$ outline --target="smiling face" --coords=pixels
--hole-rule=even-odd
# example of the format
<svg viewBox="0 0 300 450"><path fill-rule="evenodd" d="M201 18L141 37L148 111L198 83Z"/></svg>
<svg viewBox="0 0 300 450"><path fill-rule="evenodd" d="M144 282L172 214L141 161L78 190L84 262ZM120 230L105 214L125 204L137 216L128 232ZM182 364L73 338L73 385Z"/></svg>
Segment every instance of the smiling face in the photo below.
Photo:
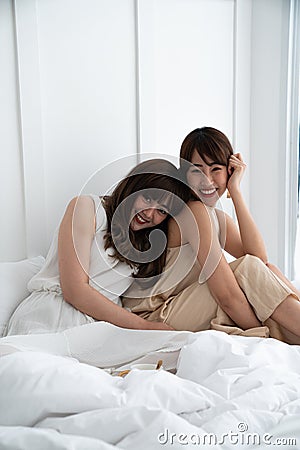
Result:
<svg viewBox="0 0 300 450"><path fill-rule="evenodd" d="M165 220L168 214L168 209L166 204L160 203L144 193L138 195L133 204L131 215L132 218L130 224L130 228L134 231L138 231L142 229L155 227Z"/></svg>
<svg viewBox="0 0 300 450"><path fill-rule="evenodd" d="M220 197L222 196L226 189L228 177L227 172L227 167L207 157L205 158L206 162L202 159L196 150L194 150L192 155L191 162L193 165L188 170L186 174L187 182L194 192L205 205L210 206L214 206Z"/></svg>

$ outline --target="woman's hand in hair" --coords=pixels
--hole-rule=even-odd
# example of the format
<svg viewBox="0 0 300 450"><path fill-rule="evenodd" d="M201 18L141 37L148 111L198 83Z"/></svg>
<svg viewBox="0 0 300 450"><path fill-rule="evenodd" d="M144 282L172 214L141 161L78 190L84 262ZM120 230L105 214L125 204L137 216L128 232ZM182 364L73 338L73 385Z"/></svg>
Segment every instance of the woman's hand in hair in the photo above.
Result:
<svg viewBox="0 0 300 450"><path fill-rule="evenodd" d="M235 192L240 190L240 183L247 165L244 162L240 153L236 153L230 157L229 162L228 169L229 177L227 185L228 190L231 195Z"/></svg>
<svg viewBox="0 0 300 450"><path fill-rule="evenodd" d="M239 257L246 254L250 254L259 258L265 263L268 259L266 249L263 238L251 214L240 189L240 182L245 170L246 166L240 154L238 153L230 157L228 168L229 176L227 187L232 199L238 223L238 229L229 217L226 221L227 228L226 233L230 238L226 237L225 250L234 256Z"/></svg>

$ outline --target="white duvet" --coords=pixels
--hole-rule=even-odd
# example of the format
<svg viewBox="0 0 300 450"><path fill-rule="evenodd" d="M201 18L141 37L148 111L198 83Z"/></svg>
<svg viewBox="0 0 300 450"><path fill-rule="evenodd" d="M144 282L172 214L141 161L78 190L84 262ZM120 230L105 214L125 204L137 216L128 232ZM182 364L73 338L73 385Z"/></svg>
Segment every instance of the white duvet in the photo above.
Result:
<svg viewBox="0 0 300 450"><path fill-rule="evenodd" d="M118 448L135 450L148 449L184 449L188 448L225 449L300 448L300 346L293 346L271 339L231 336L215 331L204 331L199 333L125 330L106 323L99 322L68 330L63 333L43 335L15 336L0 339L0 450L53 450L64 449L85 450ZM133 370L124 378L111 375L108 369L128 368L131 362L155 362L163 358L165 371L145 371ZM177 375L168 371L177 368Z"/></svg>

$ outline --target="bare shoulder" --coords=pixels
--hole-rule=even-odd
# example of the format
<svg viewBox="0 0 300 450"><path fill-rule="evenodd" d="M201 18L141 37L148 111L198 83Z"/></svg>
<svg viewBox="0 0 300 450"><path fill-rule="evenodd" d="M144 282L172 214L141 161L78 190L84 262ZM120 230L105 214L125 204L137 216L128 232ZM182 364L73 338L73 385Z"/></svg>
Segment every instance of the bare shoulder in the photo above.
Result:
<svg viewBox="0 0 300 450"><path fill-rule="evenodd" d="M186 226L189 218L192 214L187 204L185 204L179 214L174 217L170 218L168 225L168 247L177 247L186 243L186 239L184 236L186 235L185 231L188 227Z"/></svg>
<svg viewBox="0 0 300 450"><path fill-rule="evenodd" d="M206 206L200 201L198 200L195 200L187 202L187 205L192 212L201 212L206 210Z"/></svg>
<svg viewBox="0 0 300 450"><path fill-rule="evenodd" d="M72 198L67 207L67 211L73 211L79 209L77 210L82 210L86 211L90 210L90 211L94 210L94 204L93 200L90 196L86 195L81 195L83 196L77 196L73 198Z"/></svg>
<svg viewBox="0 0 300 450"><path fill-rule="evenodd" d="M95 210L94 203L93 199L89 196L84 195L75 197L71 200L67 206L61 225L65 224L72 222L72 226L76 225L76 226L80 228L88 226L89 228L93 224L94 227L95 219Z"/></svg>
<svg viewBox="0 0 300 450"><path fill-rule="evenodd" d="M189 201L185 206L178 215L174 218L170 219L168 227L168 243L169 247L174 247L185 244L190 241L192 235L197 236L201 227L203 229L204 223L208 222L208 214L205 206L202 202L198 201Z"/></svg>
<svg viewBox="0 0 300 450"><path fill-rule="evenodd" d="M189 221L191 217L195 219L196 219L197 222L207 221L207 220L209 216L208 207L205 205L200 201L191 201L187 203L188 208L185 212L185 216L188 221Z"/></svg>

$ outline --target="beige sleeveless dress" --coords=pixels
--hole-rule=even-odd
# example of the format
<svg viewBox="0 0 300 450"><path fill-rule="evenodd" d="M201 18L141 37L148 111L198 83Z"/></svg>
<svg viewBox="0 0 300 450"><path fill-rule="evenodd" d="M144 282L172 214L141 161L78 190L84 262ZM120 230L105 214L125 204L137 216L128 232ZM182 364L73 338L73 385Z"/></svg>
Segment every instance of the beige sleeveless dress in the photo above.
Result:
<svg viewBox="0 0 300 450"><path fill-rule="evenodd" d="M289 343L300 344L300 338L292 334L269 318L276 308L289 294L299 300L296 294L284 283L257 257L250 255L246 255L234 261L229 264L239 285L243 291L263 326L245 330L238 327L218 305L211 293L206 282L201 282L201 269L189 243L180 247L168 248L167 253L166 267L158 282L146 292L137 279L122 297L123 306L135 313L148 320L165 322L177 330L188 330L193 332L211 329L224 331L229 334L264 337L273 337ZM218 228L216 215L212 218Z"/></svg>

